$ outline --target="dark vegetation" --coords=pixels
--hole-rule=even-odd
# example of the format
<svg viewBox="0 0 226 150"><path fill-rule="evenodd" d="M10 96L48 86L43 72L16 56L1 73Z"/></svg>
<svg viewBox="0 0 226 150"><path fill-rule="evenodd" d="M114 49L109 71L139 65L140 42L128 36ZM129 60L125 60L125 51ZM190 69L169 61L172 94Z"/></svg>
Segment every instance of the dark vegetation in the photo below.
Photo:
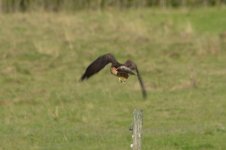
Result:
<svg viewBox="0 0 226 150"><path fill-rule="evenodd" d="M152 7L160 7L162 8L171 7L175 8L180 7L187 7L208 6L221 6L226 4L226 0L0 0L1 11L4 12L11 12L20 11L22 12L38 10L52 11L56 12L61 11L74 11L84 9L102 9L117 8L122 9L131 8Z"/></svg>

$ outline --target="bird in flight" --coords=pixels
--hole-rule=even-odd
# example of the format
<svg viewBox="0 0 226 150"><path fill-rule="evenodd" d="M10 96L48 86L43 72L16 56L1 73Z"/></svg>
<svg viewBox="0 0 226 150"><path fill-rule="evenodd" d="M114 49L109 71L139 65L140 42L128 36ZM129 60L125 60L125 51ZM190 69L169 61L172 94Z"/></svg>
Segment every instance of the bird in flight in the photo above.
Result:
<svg viewBox="0 0 226 150"><path fill-rule="evenodd" d="M136 64L132 61L131 60L127 60L124 64L119 63L112 54L108 53L101 56L100 56L89 65L86 70L82 76L80 80L82 81L87 79L91 77L93 75L97 73L102 69L108 64L111 63L111 67L110 70L112 74L118 77L119 77L119 81L123 83L128 79L129 75L136 75L139 81L141 88L142 93L144 100L147 96L147 94L141 76L139 72Z"/></svg>

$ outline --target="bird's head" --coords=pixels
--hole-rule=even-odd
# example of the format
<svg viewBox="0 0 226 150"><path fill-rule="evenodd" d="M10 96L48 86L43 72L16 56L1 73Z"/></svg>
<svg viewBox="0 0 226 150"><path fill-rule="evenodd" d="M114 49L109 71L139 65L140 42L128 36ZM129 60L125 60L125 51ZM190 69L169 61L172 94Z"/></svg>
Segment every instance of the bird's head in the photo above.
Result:
<svg viewBox="0 0 226 150"><path fill-rule="evenodd" d="M117 75L118 73L117 68L113 67L111 67L111 72L113 75Z"/></svg>

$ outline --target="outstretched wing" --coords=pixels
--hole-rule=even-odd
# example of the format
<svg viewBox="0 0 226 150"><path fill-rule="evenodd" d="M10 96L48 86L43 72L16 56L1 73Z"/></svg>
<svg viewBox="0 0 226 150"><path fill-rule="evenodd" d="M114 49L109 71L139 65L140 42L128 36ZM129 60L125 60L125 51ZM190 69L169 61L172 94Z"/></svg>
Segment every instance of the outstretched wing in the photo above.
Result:
<svg viewBox="0 0 226 150"><path fill-rule="evenodd" d="M82 81L89 78L90 77L98 72L102 69L109 63L115 64L119 64L116 60L114 56L111 54L110 53L100 56L88 66L84 74L82 75L81 80Z"/></svg>
<svg viewBox="0 0 226 150"><path fill-rule="evenodd" d="M142 93L144 99L146 99L147 95L145 87L141 76L138 69L136 64L130 60L128 60L125 62L125 66L131 69L132 70L136 71L136 74L140 84Z"/></svg>

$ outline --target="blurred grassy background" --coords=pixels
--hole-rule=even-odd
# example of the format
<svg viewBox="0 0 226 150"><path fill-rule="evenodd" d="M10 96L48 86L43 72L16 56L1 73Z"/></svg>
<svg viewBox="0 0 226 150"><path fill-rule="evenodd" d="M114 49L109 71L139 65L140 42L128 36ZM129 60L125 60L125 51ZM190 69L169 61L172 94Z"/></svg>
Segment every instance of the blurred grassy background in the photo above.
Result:
<svg viewBox="0 0 226 150"><path fill-rule="evenodd" d="M143 149L181 149L185 150L194 149L225 149L226 131L225 127L226 119L226 95L225 91L226 73L226 17L225 19L226 9L222 8L176 9L130 9L122 11L113 10L107 11L82 11L74 13L61 12L61 13L42 12L0 14L0 105L0 150L19 149L90 149L94 150L107 149L128 150L131 143L131 134L128 130L132 120L132 113L135 108L144 109L144 126ZM135 77L130 77L126 84L121 84L109 72L108 67L86 82L82 83L78 81L88 64L98 56L108 52L113 53L119 61L123 62L130 58L136 62L143 77L148 93L148 99L144 101L141 95L139 84Z"/></svg>

